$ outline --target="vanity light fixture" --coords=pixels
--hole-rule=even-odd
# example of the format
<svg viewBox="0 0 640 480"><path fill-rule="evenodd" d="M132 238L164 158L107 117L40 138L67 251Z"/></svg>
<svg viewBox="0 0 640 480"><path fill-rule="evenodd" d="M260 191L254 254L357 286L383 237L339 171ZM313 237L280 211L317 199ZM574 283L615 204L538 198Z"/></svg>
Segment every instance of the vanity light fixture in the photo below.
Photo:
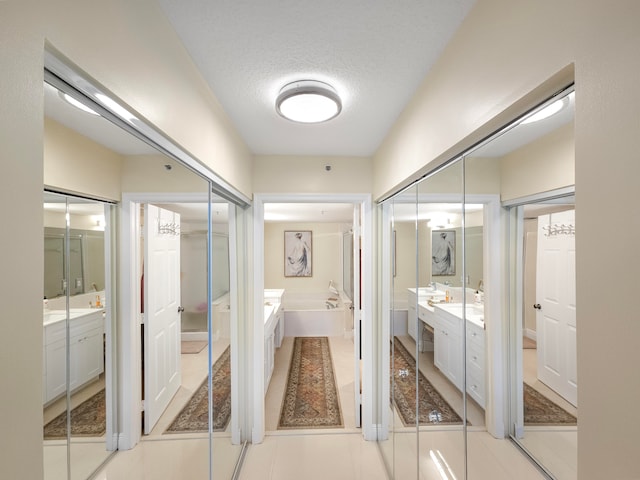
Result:
<svg viewBox="0 0 640 480"><path fill-rule="evenodd" d="M97 116L99 116L99 114L89 107L84 104L73 97L62 91L58 91L59 95L64 101L77 108L87 113Z"/></svg>
<svg viewBox="0 0 640 480"><path fill-rule="evenodd" d="M333 87L323 82L312 80L302 80L287 84L280 91L276 100L276 110L280 115L289 120L300 123L319 123L324 122L336 117L340 113L342 108L341 99Z"/></svg>
<svg viewBox="0 0 640 480"><path fill-rule="evenodd" d="M428 221L427 226L433 230L437 230L455 228L451 221L448 215L444 213L434 213L431 217L429 223Z"/></svg>

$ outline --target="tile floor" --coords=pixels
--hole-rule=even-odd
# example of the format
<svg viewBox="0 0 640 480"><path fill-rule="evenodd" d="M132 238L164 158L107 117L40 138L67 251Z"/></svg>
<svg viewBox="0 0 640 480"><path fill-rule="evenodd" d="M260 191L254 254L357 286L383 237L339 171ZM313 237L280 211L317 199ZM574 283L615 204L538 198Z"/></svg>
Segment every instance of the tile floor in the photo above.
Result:
<svg viewBox="0 0 640 480"><path fill-rule="evenodd" d="M240 480L287 479L387 479L383 456L399 478L417 478L422 479L463 478L464 464L462 433L459 429L437 429L420 432L419 438L415 432L397 432L384 442L365 442L355 424L353 393L353 346L350 340L331 338L330 342L343 413L345 427L341 429L295 431L277 431L277 424L293 341L287 338L276 354L276 367L265 399L267 434L263 443L249 446L240 475ZM200 435L161 435L164 428L159 426L132 451L118 452L96 476L97 480L120 479L208 479L208 437ZM468 480L531 480L544 478L540 473L509 440L497 440L482 430L470 429L468 433ZM526 439L533 445L545 446L539 452L560 474L558 478L571 478L571 459L567 464L565 452L571 450L574 433L532 429L526 431ZM227 438L215 438L214 443L214 478L230 478L240 447L231 445ZM184 377L185 389L190 390L189 384L199 385L202 368L197 366L199 353L184 361L185 370L192 372ZM167 426L180 407L174 404L175 413L167 412ZM191 395L184 391L184 396L187 400ZM429 360L427 354L421 365Z"/></svg>

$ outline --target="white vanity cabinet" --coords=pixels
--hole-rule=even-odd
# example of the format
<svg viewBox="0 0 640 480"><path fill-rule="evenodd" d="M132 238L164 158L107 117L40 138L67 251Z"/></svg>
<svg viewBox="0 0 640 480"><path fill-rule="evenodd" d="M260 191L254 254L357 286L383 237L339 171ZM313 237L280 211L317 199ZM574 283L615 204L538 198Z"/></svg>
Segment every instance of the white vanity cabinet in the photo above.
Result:
<svg viewBox="0 0 640 480"><path fill-rule="evenodd" d="M265 289L264 296L264 393L266 394L274 368L275 350L281 346L284 335L284 311L282 298L284 294L284 289Z"/></svg>
<svg viewBox="0 0 640 480"><path fill-rule="evenodd" d="M429 325L430 328L434 328L435 321L431 315L433 312L432 307L427 306L429 300L439 301L445 298L446 292L439 289L434 290L432 287L422 287L418 288L409 288L407 297L408 305L407 329L409 336L415 340L418 345L419 351L425 351L433 349L430 344L423 344L422 334L424 324Z"/></svg>
<svg viewBox="0 0 640 480"><path fill-rule="evenodd" d="M79 311L72 311L70 315L69 338L69 391L74 391L98 377L104 370L104 350L103 346L104 330L104 310L95 310L83 309ZM49 321L45 321L43 329L43 404L49 403L66 392L66 314L62 313L48 316Z"/></svg>
<svg viewBox="0 0 640 480"><path fill-rule="evenodd" d="M462 320L442 313L440 309L436 309L436 325L434 331L434 363L440 370L458 389L462 390Z"/></svg>
<svg viewBox="0 0 640 480"><path fill-rule="evenodd" d="M477 307L467 306L466 323L462 317L462 306L458 304L444 304L434 307L436 325L434 329L434 363L440 370L459 390L463 390L463 335L466 335L466 391L481 407L485 407L485 335L483 315L477 311Z"/></svg>
<svg viewBox="0 0 640 480"><path fill-rule="evenodd" d="M484 328L471 322L467 322L466 334L467 336L467 374L466 378L467 388L467 392L478 404L484 408L485 404L485 333Z"/></svg>

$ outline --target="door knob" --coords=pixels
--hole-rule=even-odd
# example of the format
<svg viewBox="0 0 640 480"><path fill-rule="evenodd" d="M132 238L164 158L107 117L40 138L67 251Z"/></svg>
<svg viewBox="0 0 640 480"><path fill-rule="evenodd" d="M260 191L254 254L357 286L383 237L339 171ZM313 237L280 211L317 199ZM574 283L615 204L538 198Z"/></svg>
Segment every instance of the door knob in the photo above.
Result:
<svg viewBox="0 0 640 480"><path fill-rule="evenodd" d="M178 308L178 313L183 313L184 311L184 307L180 306Z"/></svg>
<svg viewBox="0 0 640 480"><path fill-rule="evenodd" d="M541 310L541 305L539 304L534 304L533 307L535 309Z"/></svg>

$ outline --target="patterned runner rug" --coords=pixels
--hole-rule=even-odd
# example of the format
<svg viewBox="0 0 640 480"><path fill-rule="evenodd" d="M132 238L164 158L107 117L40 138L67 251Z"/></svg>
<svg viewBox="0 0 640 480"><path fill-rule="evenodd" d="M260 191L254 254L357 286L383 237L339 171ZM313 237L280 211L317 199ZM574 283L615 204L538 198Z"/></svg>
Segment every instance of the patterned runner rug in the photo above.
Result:
<svg viewBox="0 0 640 480"><path fill-rule="evenodd" d="M395 374L395 387L392 394L392 400L404 426L416 426L416 380L415 359L401 343L399 339L395 338L394 344L394 353L391 367L392 375ZM419 425L445 424L449 425L462 424L462 419L444 399L420 371L418 382L419 388Z"/></svg>
<svg viewBox="0 0 640 480"><path fill-rule="evenodd" d="M577 425L577 418L566 411L557 405L549 399L527 384L525 382L523 391L524 401L524 425Z"/></svg>
<svg viewBox="0 0 640 480"><path fill-rule="evenodd" d="M213 405L213 431L224 431L229 423L231 412L231 386L230 347L227 348L212 367ZM205 379L185 406L164 433L192 433L208 431L208 379Z"/></svg>
<svg viewBox="0 0 640 480"><path fill-rule="evenodd" d="M293 351L278 425L278 429L343 428L343 422L328 339L327 337L295 337Z"/></svg>
<svg viewBox="0 0 640 480"><path fill-rule="evenodd" d="M71 436L85 436L98 437L104 435L106 430L106 413L105 390L103 389L71 410ZM56 417L44 426L43 436L45 440L58 439L66 438L67 424L67 414L64 412Z"/></svg>

